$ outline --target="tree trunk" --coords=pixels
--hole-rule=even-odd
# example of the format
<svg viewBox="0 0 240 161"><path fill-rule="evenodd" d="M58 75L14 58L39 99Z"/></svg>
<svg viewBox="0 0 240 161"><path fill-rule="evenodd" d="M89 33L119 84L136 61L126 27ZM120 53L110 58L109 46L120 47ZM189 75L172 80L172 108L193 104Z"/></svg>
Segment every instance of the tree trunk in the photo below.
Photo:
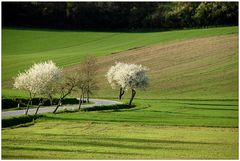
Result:
<svg viewBox="0 0 240 161"><path fill-rule="evenodd" d="M53 105L53 99L51 95L49 95L50 106L51 105Z"/></svg>
<svg viewBox="0 0 240 161"><path fill-rule="evenodd" d="M81 93L79 100L79 110L80 110L82 102L82 95Z"/></svg>
<svg viewBox="0 0 240 161"><path fill-rule="evenodd" d="M38 111L40 107L43 103L43 99L42 102L40 98L39 101L39 103L35 113L36 116L38 112Z"/></svg>
<svg viewBox="0 0 240 161"><path fill-rule="evenodd" d="M36 116L41 105L40 102L35 113Z"/></svg>
<svg viewBox="0 0 240 161"><path fill-rule="evenodd" d="M119 100L121 100L123 95L124 95L125 92L123 88L121 86L119 96Z"/></svg>
<svg viewBox="0 0 240 161"><path fill-rule="evenodd" d="M29 100L27 106L27 110L26 108L25 115L29 114L28 113L30 104L32 105L32 95L30 91L29 93Z"/></svg>
<svg viewBox="0 0 240 161"><path fill-rule="evenodd" d="M87 94L87 101L89 104L89 94L90 92L89 87L88 85Z"/></svg>
<svg viewBox="0 0 240 161"><path fill-rule="evenodd" d="M89 91L87 94L87 101L89 104Z"/></svg>
<svg viewBox="0 0 240 161"><path fill-rule="evenodd" d="M132 94L129 104L131 107L132 101L134 98L136 94L136 92L133 88L132 90Z"/></svg>
<svg viewBox="0 0 240 161"><path fill-rule="evenodd" d="M25 112L25 115L29 114L28 113L29 108L31 100L29 100L27 106L27 108Z"/></svg>
<svg viewBox="0 0 240 161"><path fill-rule="evenodd" d="M61 97L58 103L58 104L53 112L54 113L56 113L57 109L62 105L62 99Z"/></svg>
<svg viewBox="0 0 240 161"><path fill-rule="evenodd" d="M85 97L85 93L83 93L82 96L82 100L84 103Z"/></svg>

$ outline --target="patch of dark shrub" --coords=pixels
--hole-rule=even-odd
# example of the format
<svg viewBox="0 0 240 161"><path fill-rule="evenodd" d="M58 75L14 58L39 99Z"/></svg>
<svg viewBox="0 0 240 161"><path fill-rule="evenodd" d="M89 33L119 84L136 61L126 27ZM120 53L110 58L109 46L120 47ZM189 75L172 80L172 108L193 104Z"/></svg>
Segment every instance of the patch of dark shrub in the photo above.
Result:
<svg viewBox="0 0 240 161"><path fill-rule="evenodd" d="M32 122L37 119L43 116L43 115L29 115L25 116L13 117L10 118L2 119L2 128L14 126L22 124L24 124Z"/></svg>
<svg viewBox="0 0 240 161"><path fill-rule="evenodd" d="M18 107L18 103L20 108L22 107L26 107L28 102L28 99L2 99L2 109L6 109ZM77 99L75 98L67 98L63 100L63 104L77 104L79 103ZM39 103L39 98L33 98L32 101L32 105L38 105ZM41 106L50 106L51 104L50 105L50 100L49 100L46 98L44 98L45 100L43 105ZM57 105L57 104L59 100L57 99L53 99L53 105ZM83 101L84 103L87 101Z"/></svg>
<svg viewBox="0 0 240 161"><path fill-rule="evenodd" d="M17 107L18 105L19 104L15 101L11 99L2 99L2 109L6 109L14 107Z"/></svg>

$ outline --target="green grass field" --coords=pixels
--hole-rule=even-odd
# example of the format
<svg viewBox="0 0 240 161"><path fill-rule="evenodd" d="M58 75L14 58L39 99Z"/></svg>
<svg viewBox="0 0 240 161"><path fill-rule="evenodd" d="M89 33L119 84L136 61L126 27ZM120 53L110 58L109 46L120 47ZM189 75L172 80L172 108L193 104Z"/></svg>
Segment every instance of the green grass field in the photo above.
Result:
<svg viewBox="0 0 240 161"><path fill-rule="evenodd" d="M96 159L238 159L238 102L233 100L216 100L212 101L202 100L136 100L137 107L129 109L99 111L51 114L46 114L41 118L36 121L34 125L28 127L14 128L5 128L2 132L2 155L4 159Z"/></svg>
<svg viewBox="0 0 240 161"><path fill-rule="evenodd" d="M238 33L238 27L224 27L220 28L199 29L191 30L184 30L161 32L129 33L131 32L86 32L56 31L12 29L3 29L2 36L3 36L2 43L2 76L3 96L7 97L10 96L20 96L24 94L23 92L19 93L11 90L13 81L13 77L17 76L18 72L21 72L30 67L35 62L47 60L52 60L62 67L73 66L80 63L83 57L90 54L98 56L108 55L114 53L138 47L141 47L153 44L161 43L176 42L183 40L205 37L215 36Z"/></svg>
<svg viewBox="0 0 240 161"><path fill-rule="evenodd" d="M148 74L150 81L150 85L145 91L137 90L136 98L159 99L228 99L238 99L238 34L229 34L231 35L226 35L182 41L174 43L170 43L162 45L154 45L144 48L123 52L116 54L102 57L99 61L99 67L97 79L101 88L96 95L98 97L110 97L117 96L117 90L112 89L106 80L105 75L111 66L116 61L118 61L141 64L149 68ZM72 70L69 67L69 73ZM72 72L75 72L73 67ZM129 98L131 96L125 96Z"/></svg>
<svg viewBox="0 0 240 161"><path fill-rule="evenodd" d="M52 59L68 73L73 73L84 55L91 54L98 56L98 71L96 77L100 89L93 97L116 99L119 91L111 89L104 76L109 68L116 61L121 61L142 64L149 68L150 87L143 91L137 90L136 100L134 100L135 108L85 112L83 111L70 113L46 114L42 117L37 119L34 123L16 127L2 128L2 159L9 159L238 159L238 63L238 27L217 28L160 32L132 33L100 32L80 32L3 29L2 80L2 97L27 97L26 92L11 89L12 77L29 66L35 61ZM128 102L129 92L124 95L123 102Z"/></svg>

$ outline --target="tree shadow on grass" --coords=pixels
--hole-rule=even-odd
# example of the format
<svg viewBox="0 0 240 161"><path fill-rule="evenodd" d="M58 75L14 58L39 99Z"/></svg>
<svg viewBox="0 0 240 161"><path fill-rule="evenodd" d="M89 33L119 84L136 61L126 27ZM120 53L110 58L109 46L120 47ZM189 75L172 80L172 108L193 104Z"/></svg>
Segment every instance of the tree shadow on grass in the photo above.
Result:
<svg viewBox="0 0 240 161"><path fill-rule="evenodd" d="M105 154L122 155L142 155L144 154L138 153L134 153L118 152L103 152L86 150L74 149L63 149L55 148L57 149L49 148L33 147L19 147L7 146L2 147L5 148L9 150L22 150L39 151L45 151L52 152L50 151L61 152L71 152L86 153L101 154Z"/></svg>
<svg viewBox="0 0 240 161"><path fill-rule="evenodd" d="M173 147L175 146L169 147L167 147L163 145L152 144L148 144L149 142L142 140L142 142L141 143L144 143L144 145L140 143L141 142L136 142L125 140L127 141L123 141L123 139L120 139L121 143L115 142L112 140L107 138L103 139L98 138L93 138L95 139L90 139L81 141L75 140L68 140L66 139L62 141L58 140L50 140L46 139L42 140L38 139L37 142L38 143L43 145L45 144L49 145L49 143L52 145L57 146L55 145L64 146L69 146L67 145L79 147L82 146L83 146L104 147L126 149L136 149L157 150L155 149L164 150L189 150L188 148L178 147ZM51 149L53 151L62 151L64 152L73 151L75 150L63 149L56 149L46 148L46 149L50 150ZM158 143L173 144L181 144L181 142L179 143L180 142L173 143L175 142L161 141L157 143L160 144ZM16 142L23 143L27 141L23 139L21 140L16 140ZM139 143L134 145L132 144L130 145L126 143ZM10 146L8 147L13 149L16 147ZM20 149L24 149L26 147L24 147ZM41 148L41 149L45 150L45 148ZM39 148L35 150L40 150ZM102 139L103 140L105 141L103 143ZM107 142L110 141L112 142Z"/></svg>
<svg viewBox="0 0 240 161"><path fill-rule="evenodd" d="M237 106L239 105L229 104L223 104L209 103L180 103L179 101L179 104L185 104L190 105L194 105L207 106Z"/></svg>
<svg viewBox="0 0 240 161"><path fill-rule="evenodd" d="M196 114L184 112L168 111L152 110L153 111L149 111L149 112L166 114L167 115L172 115L176 116L176 115L181 117L196 118L214 118L219 119L217 118L222 119L236 119L239 117L237 116L212 116L206 115ZM187 108L189 107L185 107L183 108ZM189 108L191 108L190 106Z"/></svg>
<svg viewBox="0 0 240 161"><path fill-rule="evenodd" d="M110 141L108 140L115 141L128 142L143 143L145 142L153 144L165 143L168 144L199 144L208 145L206 144L216 145L223 144L221 143L210 143L206 142L192 141L187 141L171 140L167 140L151 139L147 139L125 138L113 138L109 137L111 138L101 138L101 140L106 140ZM95 138L90 138L93 139L97 139Z"/></svg>
<svg viewBox="0 0 240 161"><path fill-rule="evenodd" d="M113 110L114 112L118 112L122 110L123 109L130 109L135 107L135 105L130 106L125 104L119 104L117 105L100 106L97 106L85 108L82 108L81 110L86 112L91 111L98 111Z"/></svg>
<svg viewBox="0 0 240 161"><path fill-rule="evenodd" d="M190 105L188 106L183 107L186 108L200 110L210 110L225 111L238 111L238 108L215 108L211 107L212 106L224 106L222 107L231 106L236 106L236 107L239 105L229 105L213 104L202 104L186 103L178 103L181 104ZM206 107L195 107L197 106L204 106ZM209 109L209 107L206 106L211 106L210 107Z"/></svg>
<svg viewBox="0 0 240 161"><path fill-rule="evenodd" d="M97 106L82 108L81 107L79 111L79 109L70 110L66 109L61 111L59 111L55 114L69 113L73 113L81 111L87 112L94 111L109 112L109 111L112 112L120 112L124 109L131 109L135 107L135 105L130 106L126 104L120 104L116 105L112 105L98 106Z"/></svg>
<svg viewBox="0 0 240 161"><path fill-rule="evenodd" d="M93 144L97 146L107 146L133 148L138 148L155 149L161 149L164 147L160 147L150 146L148 145L165 144L192 144L211 145L221 145L226 143L211 142L193 141L169 140L155 139L153 139L135 138L117 137L119 138L111 137L83 137L86 135L79 135L73 134L75 135L65 134L45 134L48 136L56 136L56 138L59 137L65 137L65 140L70 138L70 139L78 137L84 139L88 140L86 141L75 141L70 140L64 141L49 140L45 139L43 140L39 140L37 141L48 143L50 142L63 143L63 144L67 142L71 144L76 144L74 145L83 144L89 145ZM144 146L134 145L129 145L119 144L119 142L124 143L124 142L129 143L149 143L149 144ZM108 141L114 142L113 143L110 143L104 142L98 143L99 139L101 141ZM20 141L25 142L27 141L23 139L23 140L18 139L17 141ZM3 141L12 141L9 139L3 139ZM44 134L35 134L38 135L46 135ZM169 149L173 149L174 151L174 147ZM168 149L169 148L165 147L163 148L167 148ZM115 142L117 142L118 143L114 143Z"/></svg>
<svg viewBox="0 0 240 161"><path fill-rule="evenodd" d="M151 99L137 98L135 99L138 100L150 100L154 101L152 100L159 101L200 101L198 102L205 101L226 101L224 102L229 101L238 101L238 99L157 99L159 98Z"/></svg>

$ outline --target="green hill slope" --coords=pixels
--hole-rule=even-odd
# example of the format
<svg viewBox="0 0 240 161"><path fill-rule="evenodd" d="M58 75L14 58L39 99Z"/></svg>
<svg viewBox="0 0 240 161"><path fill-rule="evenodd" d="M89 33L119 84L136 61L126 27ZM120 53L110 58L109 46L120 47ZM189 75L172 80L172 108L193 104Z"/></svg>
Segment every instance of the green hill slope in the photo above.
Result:
<svg viewBox="0 0 240 161"><path fill-rule="evenodd" d="M11 77L16 75L18 71L24 69L36 61L52 59L60 65L65 66L64 70L67 74L74 72L83 55L89 52L98 56L98 69L96 78L100 89L94 97L103 97L116 98L119 91L111 89L104 76L109 68L116 61L143 64L149 68L150 87L145 91L137 91L136 99L132 102L137 106L133 108L115 108L107 110L86 112L82 111L53 114L49 113L29 124L17 126L23 128L4 128L2 132L2 157L8 159L37 159L52 159L110 159L173 159L177 158L184 159L238 159L238 40L237 27L201 30L191 30L151 33L117 33L113 33L56 32L13 30L4 30L3 49L3 96L24 96L24 93L9 89L11 85ZM128 102L129 92L124 95L123 102ZM135 49L127 50L138 46L146 46ZM109 54L117 51L123 51L115 54Z"/></svg>
<svg viewBox="0 0 240 161"><path fill-rule="evenodd" d="M136 94L138 98L173 99L183 98L190 99L188 98L217 99L238 99L238 37L235 33L231 35L194 39L183 41L161 45L161 44L146 47L110 55L110 56L101 57L99 60L98 80L100 89L97 96L100 97L117 97L119 91L115 90L112 90L105 77L107 70L117 61L142 64L149 68L148 74L150 79L150 87L145 91L140 91ZM74 70L74 68L70 68L67 70Z"/></svg>
<svg viewBox="0 0 240 161"><path fill-rule="evenodd" d="M10 29L3 29L2 54L2 78L3 96L14 95L25 95L22 93L14 93L14 90L9 90L12 86L12 77L16 76L19 71L22 71L29 67L35 62L52 59L55 62L62 67L70 67L80 63L84 55L91 54L98 56L111 55L109 54L128 50L133 48L146 46L154 44L165 44L171 42L178 42L183 40L223 35L230 34L237 34L238 30L238 27L223 27L221 28L198 29L192 30L185 30L162 32L131 33L109 32L79 32L57 31L24 30Z"/></svg>

